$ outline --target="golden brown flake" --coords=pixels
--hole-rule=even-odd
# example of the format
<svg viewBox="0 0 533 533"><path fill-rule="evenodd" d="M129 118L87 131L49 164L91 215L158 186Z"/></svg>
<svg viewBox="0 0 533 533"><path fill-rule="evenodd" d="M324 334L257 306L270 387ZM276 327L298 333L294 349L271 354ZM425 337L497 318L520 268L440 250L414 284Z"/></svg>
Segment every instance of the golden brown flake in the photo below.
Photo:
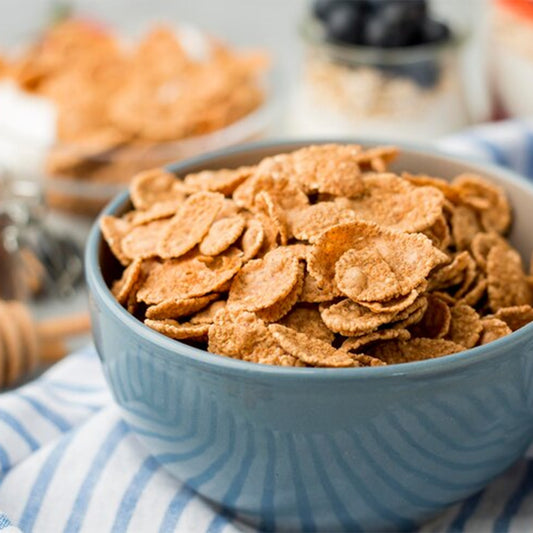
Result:
<svg viewBox="0 0 533 533"><path fill-rule="evenodd" d="M217 313L222 310L226 307L226 302L223 300L218 300L209 305L206 309L203 310L191 317L189 322L192 324L213 324L214 320Z"/></svg>
<svg viewBox="0 0 533 533"><path fill-rule="evenodd" d="M434 295L428 294L427 299L428 303L426 311L419 322L410 329L414 337L420 337L437 339L446 337L450 329L452 314L449 307L445 301Z"/></svg>
<svg viewBox="0 0 533 533"><path fill-rule="evenodd" d="M479 276L476 282L472 286L457 302L472 306L476 306L485 295L488 285L487 279L483 276Z"/></svg>
<svg viewBox="0 0 533 533"><path fill-rule="evenodd" d="M453 188L458 192L463 203L470 206L479 213L481 225L487 233L492 231L503 234L508 230L511 220L511 210L504 190L485 179L473 174L464 174L455 178L452 183Z"/></svg>
<svg viewBox="0 0 533 533"><path fill-rule="evenodd" d="M299 269L297 281L288 295L270 306L256 311L257 316L268 323L279 321L283 317L292 309L298 300L303 288L304 272L304 268L303 264L299 263Z"/></svg>
<svg viewBox="0 0 533 533"><path fill-rule="evenodd" d="M171 202L159 202L152 205L151 207L144 211L136 211L132 217L131 222L132 226L138 226L146 224L155 220L169 218L175 215L179 208L179 203L170 201Z"/></svg>
<svg viewBox="0 0 533 533"><path fill-rule="evenodd" d="M444 195L446 199L454 204L458 204L460 201L460 197L457 191L453 188L449 182L443 179L422 174L412 174L408 172L402 172L401 176L411 184L417 186L431 186L440 190Z"/></svg>
<svg viewBox="0 0 533 533"><path fill-rule="evenodd" d="M489 305L494 312L501 308L528 305L532 304L532 293L523 270L522 261L518 252L502 245L497 245L491 248L487 258L487 273Z"/></svg>
<svg viewBox="0 0 533 533"><path fill-rule="evenodd" d="M408 234L384 228L375 224L358 221L352 223L336 226L328 230L321 235L310 254L308 266L310 273L318 279L320 285L328 286L334 278L339 289L355 301L384 301L407 294L417 287L434 267L447 260L447 256L432 245L430 240L420 234ZM345 253L346 257L339 261Z"/></svg>
<svg viewBox="0 0 533 533"><path fill-rule="evenodd" d="M398 329L406 328L418 324L423 318L428 306L428 298L425 296L420 296L411 306L396 315L391 325L391 327Z"/></svg>
<svg viewBox="0 0 533 533"><path fill-rule="evenodd" d="M389 163L393 161L397 156L399 152L397 148L393 146L380 146L366 149L355 155L355 159L364 170L369 169L379 173L385 172Z"/></svg>
<svg viewBox="0 0 533 533"><path fill-rule="evenodd" d="M429 278L429 290L434 290L447 289L461 284L465 278L465 273L470 267L472 263L475 270L475 264L470 255L467 251L457 253L453 258L452 262L439 268L432 272Z"/></svg>
<svg viewBox="0 0 533 533"><path fill-rule="evenodd" d="M358 303L376 313L398 313L410 307L425 289L425 286L421 286L413 290L407 295L382 302L378 301L367 302L361 301Z"/></svg>
<svg viewBox="0 0 533 533"><path fill-rule="evenodd" d="M254 167L242 167L235 169L206 170L193 174L188 174L184 180L185 185L194 190L198 190L217 192L228 196L232 194L238 186L253 174Z"/></svg>
<svg viewBox="0 0 533 533"><path fill-rule="evenodd" d="M342 350L356 352L363 349L368 345L378 342L395 339L398 340L409 340L411 337L411 333L406 329L385 329L381 330L378 330L374 332L356 337L348 337L343 343L341 347Z"/></svg>
<svg viewBox="0 0 533 533"><path fill-rule="evenodd" d="M209 229L208 233L203 239L199 246L200 253L211 256L216 256L224 251L237 241L243 232L246 224L245 218L241 215L236 215L229 218L224 218L214 222Z"/></svg>
<svg viewBox="0 0 533 533"><path fill-rule="evenodd" d="M444 215L440 215L437 219L434 224L422 232L425 235L432 241L433 245L441 250L445 251L452 243L452 239L450 229L448 225L447 221Z"/></svg>
<svg viewBox="0 0 533 533"><path fill-rule="evenodd" d="M299 332L294 329L277 324L272 324L267 328L284 351L297 358L303 363L313 366L324 367L348 367L361 366L348 352L336 349L326 342Z"/></svg>
<svg viewBox="0 0 533 533"><path fill-rule="evenodd" d="M490 251L494 246L498 245L509 248L507 241L496 232L491 232L489 233L479 233L474 236L471 243L471 252L478 266L485 272L487 268L487 258Z"/></svg>
<svg viewBox="0 0 533 533"><path fill-rule="evenodd" d="M475 210L470 207L462 205L459 205L454 208L451 219L452 234L455 245L458 250L465 250L469 248L474 237L482 230Z"/></svg>
<svg viewBox="0 0 533 533"><path fill-rule="evenodd" d="M510 334L512 331L510 327L503 321L493 316L486 316L481 319L482 324L483 328L479 342L480 345L484 345Z"/></svg>
<svg viewBox="0 0 533 533"><path fill-rule="evenodd" d="M192 298L178 300L174 299L164 301L159 304L148 307L146 311L146 318L157 320L171 319L175 319L190 315L199 311L205 307L211 302L217 298L218 294L208 294L208 295Z"/></svg>
<svg viewBox="0 0 533 533"><path fill-rule="evenodd" d="M130 223L125 220L112 216L105 215L100 220L100 227L104 238L112 252L122 265L126 266L132 261L124 252L122 248L122 241L129 232L131 228Z"/></svg>
<svg viewBox="0 0 533 533"><path fill-rule="evenodd" d="M446 338L467 348L475 346L480 337L483 327L480 317L476 310L469 306L464 304L457 304L451 308L451 322L449 331Z"/></svg>
<svg viewBox="0 0 533 533"><path fill-rule="evenodd" d="M451 354L463 351L466 348L451 341L442 339L435 339L418 338L405 341L389 341L375 344L367 351L373 356L389 364L395 364L426 360Z"/></svg>
<svg viewBox="0 0 533 533"><path fill-rule="evenodd" d="M154 264L138 292L137 296L139 300L148 304L158 304L171 299L185 299L202 296L217 291L228 281L232 279L239 270L242 264L241 252L231 248L222 254L214 258L194 255Z"/></svg>
<svg viewBox="0 0 533 533"><path fill-rule="evenodd" d="M157 256L159 251L158 246L158 238L168 229L170 222L168 218L163 220L156 220L140 226L136 226L122 239L122 248L124 255L132 260L138 258L149 258Z"/></svg>
<svg viewBox="0 0 533 533"><path fill-rule="evenodd" d="M226 309L216 314L213 324L210 326L208 335L209 339L208 350L213 353L252 362L288 366L297 366L298 359L289 354L280 346L262 320L252 313L244 311L231 311Z"/></svg>
<svg viewBox="0 0 533 533"><path fill-rule="evenodd" d="M521 306L517 306L504 308L500 308L495 314L494 317L506 323L513 332L533 321L533 308L529 305L523 305Z"/></svg>
<svg viewBox="0 0 533 533"><path fill-rule="evenodd" d="M321 304L319 308L322 319L330 330L348 337L361 335L375 331L379 327L393 321L396 315L393 313L374 313L368 309L348 299L330 305L326 304Z"/></svg>
<svg viewBox="0 0 533 533"><path fill-rule="evenodd" d="M121 278L113 283L112 292L115 297L120 304L125 305L133 292L136 291L142 280L143 269L142 267L143 259L135 259L124 271Z"/></svg>
<svg viewBox="0 0 533 533"><path fill-rule="evenodd" d="M246 228L241 239L241 247L243 251L245 261L252 259L257 255L263 244L265 236L265 231L263 225L258 221L254 219L251 219L246 222Z"/></svg>
<svg viewBox="0 0 533 533"><path fill-rule="evenodd" d="M280 322L280 324L294 329L299 332L319 339L330 344L334 341L334 335L324 323L317 308L303 307L294 307Z"/></svg>
<svg viewBox="0 0 533 533"><path fill-rule="evenodd" d="M261 167L266 160L263 160L258 166L254 174L236 189L233 194L233 199L237 205L252 211L256 211L256 198L259 193L263 191L268 192L274 200L278 202L282 209L286 210L303 208L310 204L307 196L297 183L293 182L290 178L285 176L277 178L270 174L264 172Z"/></svg>
<svg viewBox="0 0 533 533"><path fill-rule="evenodd" d="M170 220L165 232L161 236L157 244L158 256L165 258L177 258L185 254L201 242L209 230L224 203L224 196L218 193L204 192L198 192L187 198L176 215Z"/></svg>
<svg viewBox="0 0 533 533"><path fill-rule="evenodd" d="M190 340L201 341L206 340L210 325L206 324L200 324L180 323L175 320L170 319L158 320L152 320L147 318L144 322L148 327L173 339L180 340Z"/></svg>
<svg viewBox="0 0 533 533"><path fill-rule="evenodd" d="M439 190L433 187L415 187L405 180L393 174L376 174L362 177L365 188L364 194L355 199L348 200L342 197L337 203L341 206L353 210L358 220L374 223L402 231L413 233L425 230L433 225L442 214L444 196Z"/></svg>
<svg viewBox="0 0 533 533"><path fill-rule="evenodd" d="M304 278L304 283L300 299L301 302L316 303L328 302L344 295L332 284L329 285L323 288L318 285L318 282L314 276L310 274L308 270L306 270Z"/></svg>
<svg viewBox="0 0 533 533"><path fill-rule="evenodd" d="M299 240L314 243L323 232L333 226L353 221L357 218L355 214L351 209L344 209L332 202L322 202L302 209L295 211L289 213L289 222L292 234Z"/></svg>
<svg viewBox="0 0 533 533"><path fill-rule="evenodd" d="M229 306L249 311L255 311L268 308L287 297L297 283L301 275L301 269L298 259L291 254L285 253L283 249L275 249L267 254L264 258L250 261L242 268L233 281L229 294L228 301Z"/></svg>
<svg viewBox="0 0 533 533"><path fill-rule="evenodd" d="M177 179L175 175L159 168L144 171L136 175L132 180L130 187L130 196L135 209L142 210L147 210L159 203L174 203L178 204L184 201L186 196L185 189L182 183Z"/></svg>
<svg viewBox="0 0 533 533"><path fill-rule="evenodd" d="M265 215L271 222L271 224L275 231L276 235L276 242L284 246L288 243L289 236L286 216L281 207L268 192L264 191L258 194L256 198L256 205Z"/></svg>

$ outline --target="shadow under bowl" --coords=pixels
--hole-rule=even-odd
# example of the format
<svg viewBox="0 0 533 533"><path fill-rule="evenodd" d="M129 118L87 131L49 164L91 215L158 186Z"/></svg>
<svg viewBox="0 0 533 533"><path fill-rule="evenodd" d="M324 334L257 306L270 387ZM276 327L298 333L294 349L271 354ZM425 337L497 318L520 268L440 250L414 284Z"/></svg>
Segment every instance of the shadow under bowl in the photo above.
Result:
<svg viewBox="0 0 533 533"><path fill-rule="evenodd" d="M219 504L262 530L343 531L372 530L411 530L422 521L475 492L519 458L533 439L533 323L494 343L433 360L384 367L336 369L274 367L240 361L208 353L166 337L143 325L118 304L107 287L120 271L95 224L86 248L86 267L95 342L109 385L124 417L147 448L167 470L203 496ZM533 248L530 217L533 206L533 187L518 176L499 168L460 160L437 152L400 146L403 150L392 168L450 178L462 172L478 172L506 189L516 215L510 239L524 256ZM266 156L298 148L310 142L264 143L217 152L171 166L179 176L194 171L252 164ZM131 207L126 192L106 207L105 214L120 214Z"/></svg>

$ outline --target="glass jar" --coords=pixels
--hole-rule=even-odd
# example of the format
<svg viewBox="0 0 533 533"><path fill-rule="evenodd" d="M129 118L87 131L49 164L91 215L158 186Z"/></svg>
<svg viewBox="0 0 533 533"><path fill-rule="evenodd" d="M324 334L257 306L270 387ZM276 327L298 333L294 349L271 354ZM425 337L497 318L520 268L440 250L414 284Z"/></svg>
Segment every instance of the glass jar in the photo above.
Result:
<svg viewBox="0 0 533 533"><path fill-rule="evenodd" d="M301 34L305 46L301 79L295 93L292 108L290 130L296 135L319 136L337 136L356 135L380 139L396 139L426 141L462 128L470 122L466 96L461 74L460 55L463 39L456 35L443 44L423 45L399 49L381 49L363 46L335 44L325 41L320 23L310 17L301 25Z"/></svg>

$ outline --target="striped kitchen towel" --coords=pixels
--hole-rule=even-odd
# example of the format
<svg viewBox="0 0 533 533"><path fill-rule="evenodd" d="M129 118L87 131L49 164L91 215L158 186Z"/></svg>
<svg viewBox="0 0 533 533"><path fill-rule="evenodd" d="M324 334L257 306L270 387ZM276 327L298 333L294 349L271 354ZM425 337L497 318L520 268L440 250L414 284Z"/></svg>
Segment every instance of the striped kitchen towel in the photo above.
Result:
<svg viewBox="0 0 533 533"><path fill-rule="evenodd" d="M0 395L0 533L127 532L231 533L252 531L249 527L228 516L168 475L137 441L121 418L106 386L94 348L90 346L59 363L36 380L18 389ZM451 508L421 528L420 532L533 532L533 460L525 457L478 494ZM486 159L510 166L533 179L533 121L504 123L487 127L478 127L439 143L440 147L463 155Z"/></svg>

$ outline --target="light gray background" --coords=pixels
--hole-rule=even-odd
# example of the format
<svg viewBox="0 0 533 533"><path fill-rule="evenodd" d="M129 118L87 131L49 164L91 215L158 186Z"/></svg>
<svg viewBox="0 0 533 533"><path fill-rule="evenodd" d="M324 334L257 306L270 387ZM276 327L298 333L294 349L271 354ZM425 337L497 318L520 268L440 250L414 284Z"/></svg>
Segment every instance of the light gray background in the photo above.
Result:
<svg viewBox="0 0 533 533"><path fill-rule="evenodd" d="M278 83L282 83L279 91L281 103L286 103L290 88L297 80L298 59L300 51L297 29L298 23L306 9L308 0L73 0L69 2L78 13L93 15L127 32L136 31L141 27L146 27L150 22L163 20L171 23L180 21L194 23L236 45L251 47L266 47L271 51L278 69ZM472 94L470 99L474 104L474 115L479 119L487 116L487 97L484 85L485 62L479 49L482 36L485 31L489 0L432 0L433 9L438 13L474 33L476 44L469 56L468 76ZM0 0L0 50L17 44L36 31L48 20L54 5L63 0Z"/></svg>

